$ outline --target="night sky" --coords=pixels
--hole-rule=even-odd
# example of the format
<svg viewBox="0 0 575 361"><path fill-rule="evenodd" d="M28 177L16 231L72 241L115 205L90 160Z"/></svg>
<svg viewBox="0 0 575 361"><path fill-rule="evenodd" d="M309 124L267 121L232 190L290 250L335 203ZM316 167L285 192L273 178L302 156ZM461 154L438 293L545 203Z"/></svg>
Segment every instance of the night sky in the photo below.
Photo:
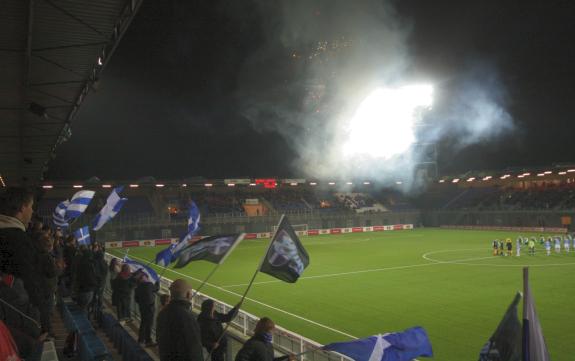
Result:
<svg viewBox="0 0 575 361"><path fill-rule="evenodd" d="M251 0L235 2L215 0L145 1L103 74L97 92L89 95L73 125L73 138L59 148L47 179L84 179L95 176L105 179L134 179L149 175L162 179L202 176L217 178L250 176L306 177L294 161L299 156L302 145L292 139L309 130L304 120L294 125L286 121L285 111L301 108L302 98L294 84L302 82L302 75L289 57L301 49L282 46L278 38L283 24L280 1L266 1L267 5ZM405 40L410 60L410 73L433 80L444 99L456 98L459 82L479 67L485 67L497 77L502 104L513 120L514 127L498 135L463 147L453 145L458 140L448 136L439 140L439 166L442 173L463 172L472 169L500 169L512 166L536 166L562 162L575 162L575 64L575 5L570 1L447 1L403 0L394 2L395 16L407 35ZM300 9L324 24L341 17L330 8L330 1L319 1L315 7ZM256 102L259 121L249 119ZM337 110L323 109L326 118ZM365 1L353 1L360 8ZM326 34L318 31L318 41Z"/></svg>

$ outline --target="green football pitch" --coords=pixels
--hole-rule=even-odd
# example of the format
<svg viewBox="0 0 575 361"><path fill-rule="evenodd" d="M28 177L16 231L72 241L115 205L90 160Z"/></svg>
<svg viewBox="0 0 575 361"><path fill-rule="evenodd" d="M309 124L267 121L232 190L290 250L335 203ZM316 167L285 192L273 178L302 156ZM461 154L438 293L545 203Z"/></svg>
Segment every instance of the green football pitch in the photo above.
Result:
<svg viewBox="0 0 575 361"><path fill-rule="evenodd" d="M514 247L517 233L431 229L418 229L410 231L382 232L302 237L302 241L310 256L310 264L296 284L287 284L260 272L242 308L255 315L271 317L278 325L321 343L347 340L351 337L366 337L374 334L398 331L417 325L426 328L432 343L436 360L447 361L477 360L479 351L495 329L516 292L522 290L522 266L530 266L530 285L552 360L572 360L575 354L575 252L546 255L539 245L535 256L528 256L525 247L520 257L491 256L491 240L512 237ZM201 291L230 305L238 302L255 270L270 240L243 240ZM191 263L186 268L166 271L164 276L170 279L187 278L196 287L216 265L200 261ZM139 261L151 260L161 247L131 248L128 256ZM122 257L126 251L117 248L111 252Z"/></svg>

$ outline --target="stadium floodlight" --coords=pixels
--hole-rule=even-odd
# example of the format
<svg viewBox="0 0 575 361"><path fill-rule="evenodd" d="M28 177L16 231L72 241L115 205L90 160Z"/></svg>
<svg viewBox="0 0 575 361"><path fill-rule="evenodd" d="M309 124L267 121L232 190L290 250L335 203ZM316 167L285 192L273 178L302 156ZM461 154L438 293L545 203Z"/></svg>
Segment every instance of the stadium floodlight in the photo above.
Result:
<svg viewBox="0 0 575 361"><path fill-rule="evenodd" d="M334 185L337 183L333 182L328 182L329 185Z"/></svg>
<svg viewBox="0 0 575 361"><path fill-rule="evenodd" d="M545 173L540 173L536 175L539 177L545 176Z"/></svg>
<svg viewBox="0 0 575 361"><path fill-rule="evenodd" d="M398 181L394 182L398 185L400 185L404 183L401 181Z"/></svg>
<svg viewBox="0 0 575 361"><path fill-rule="evenodd" d="M53 187L53 185L43 185L42 188L45 189L52 189Z"/></svg>
<svg viewBox="0 0 575 361"><path fill-rule="evenodd" d="M137 188L140 186L137 184L130 184L129 187L132 188Z"/></svg>
<svg viewBox="0 0 575 361"><path fill-rule="evenodd" d="M446 180L443 179L439 180L439 183L444 183L445 181Z"/></svg>
<svg viewBox="0 0 575 361"><path fill-rule="evenodd" d="M5 181L4 180L1 174L0 177L0 185L1 183L2 187L6 187Z"/></svg>
<svg viewBox="0 0 575 361"><path fill-rule="evenodd" d="M413 85L393 89L389 88L378 88L366 97L358 107L347 128L349 137L343 145L343 153L347 156L366 155L378 158L387 159L406 152L415 141L415 124L418 119L418 109L430 107L432 103L433 87L429 85Z"/></svg>
<svg viewBox="0 0 575 361"><path fill-rule="evenodd" d="M485 181L489 181L488 180L492 179L492 176L486 176L481 180Z"/></svg>
<svg viewBox="0 0 575 361"><path fill-rule="evenodd" d="M110 188L113 187L109 184L104 184L103 183L102 188Z"/></svg>
<svg viewBox="0 0 575 361"><path fill-rule="evenodd" d="M523 176L529 176L532 174L528 172L525 173L523 173Z"/></svg>
<svg viewBox="0 0 575 361"><path fill-rule="evenodd" d="M353 182L346 182L346 185L353 185Z"/></svg>
<svg viewBox="0 0 575 361"><path fill-rule="evenodd" d="M557 174L561 175L565 175L568 173L564 171L560 172Z"/></svg>
<svg viewBox="0 0 575 361"><path fill-rule="evenodd" d="M473 177L469 177L471 178L467 179L467 182L472 182L477 178Z"/></svg>
<svg viewBox="0 0 575 361"><path fill-rule="evenodd" d="M520 175L518 175L517 178L522 178L526 177L522 174Z"/></svg>
<svg viewBox="0 0 575 361"><path fill-rule="evenodd" d="M457 183L461 180L458 178L456 178L452 180L452 183Z"/></svg>
<svg viewBox="0 0 575 361"><path fill-rule="evenodd" d="M187 184L185 183L180 186L184 187L187 187Z"/></svg>
<svg viewBox="0 0 575 361"><path fill-rule="evenodd" d="M370 182L366 181L362 183L365 185L370 185Z"/></svg>
<svg viewBox="0 0 575 361"><path fill-rule="evenodd" d="M97 62L99 66L102 66L103 64L101 56L100 58L99 56Z"/></svg>
<svg viewBox="0 0 575 361"><path fill-rule="evenodd" d="M546 172L542 172L547 175L549 174L552 174L552 171L544 171Z"/></svg>
<svg viewBox="0 0 575 361"><path fill-rule="evenodd" d="M312 186L316 186L318 184L315 182L310 182L309 184Z"/></svg>
<svg viewBox="0 0 575 361"><path fill-rule="evenodd" d="M73 185L73 188L80 189L78 188L83 188L83 185Z"/></svg>
<svg viewBox="0 0 575 361"><path fill-rule="evenodd" d="M235 187L236 184L234 183L228 183L227 186L230 187Z"/></svg>
<svg viewBox="0 0 575 361"><path fill-rule="evenodd" d="M156 184L155 186L158 188L162 188L166 185L162 184Z"/></svg>
<svg viewBox="0 0 575 361"><path fill-rule="evenodd" d="M575 169L571 169L567 170L568 174L569 173L575 172Z"/></svg>
<svg viewBox="0 0 575 361"><path fill-rule="evenodd" d="M249 186L253 186L252 187L257 185L255 184L257 183L250 183Z"/></svg>
<svg viewBox="0 0 575 361"><path fill-rule="evenodd" d="M291 181L290 186L296 186L299 184L296 182L292 182Z"/></svg>
<svg viewBox="0 0 575 361"><path fill-rule="evenodd" d="M213 187L213 184L211 183L205 183L204 186L207 187Z"/></svg>

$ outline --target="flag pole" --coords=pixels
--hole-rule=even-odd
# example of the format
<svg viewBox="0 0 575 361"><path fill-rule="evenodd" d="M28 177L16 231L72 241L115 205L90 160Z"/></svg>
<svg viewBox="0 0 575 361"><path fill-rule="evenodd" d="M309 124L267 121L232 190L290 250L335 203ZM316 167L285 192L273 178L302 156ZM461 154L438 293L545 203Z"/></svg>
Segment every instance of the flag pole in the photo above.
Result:
<svg viewBox="0 0 575 361"><path fill-rule="evenodd" d="M207 282L219 267L220 265L221 264L217 264L208 275L202 282L194 292L192 295L192 298L195 297Z"/></svg>
<svg viewBox="0 0 575 361"><path fill-rule="evenodd" d="M273 243L274 237L277 232L277 228L272 236L269 244L264 255L261 259L256 270L253 275L243 295L242 296L240 301L237 306L239 311L243 303L259 272L266 258ZM231 320L226 326L217 340L216 343L219 343L225 334L231 323ZM213 348L209 353L207 357L204 361L208 361L210 358L213 351ZM285 215L282 216L278 225L283 221Z"/></svg>
<svg viewBox="0 0 575 361"><path fill-rule="evenodd" d="M523 270L523 310L522 345L522 361L529 361L529 322L527 319L527 305L529 294L529 271L528 267L524 267Z"/></svg>

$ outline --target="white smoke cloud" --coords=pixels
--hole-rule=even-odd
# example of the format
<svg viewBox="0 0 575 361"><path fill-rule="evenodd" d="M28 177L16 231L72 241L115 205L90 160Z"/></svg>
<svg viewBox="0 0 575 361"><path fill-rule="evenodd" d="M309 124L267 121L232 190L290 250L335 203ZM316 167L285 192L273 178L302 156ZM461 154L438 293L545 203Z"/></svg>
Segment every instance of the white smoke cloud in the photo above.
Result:
<svg viewBox="0 0 575 361"><path fill-rule="evenodd" d="M337 179L368 179L394 182L401 179L404 185L420 185L422 176L418 172L419 164L430 152L423 146L416 146L402 154L384 158L365 154L346 159L343 149L349 135L349 122L361 102L377 88L393 88L430 81L415 78L408 46L411 25L399 16L389 1L363 0L323 0L319 1L295 0L272 2L261 0L259 5L264 21L265 44L247 61L240 77L238 97L244 115L258 130L280 132L299 155L299 159L293 164L294 172L310 177ZM425 114L424 121L427 125L417 133L419 143L432 143L454 137L458 148L497 137L513 128L512 119L505 109L503 88L491 68L483 67L469 72L449 93L449 99L440 99L437 107ZM435 90L441 97L443 88Z"/></svg>

